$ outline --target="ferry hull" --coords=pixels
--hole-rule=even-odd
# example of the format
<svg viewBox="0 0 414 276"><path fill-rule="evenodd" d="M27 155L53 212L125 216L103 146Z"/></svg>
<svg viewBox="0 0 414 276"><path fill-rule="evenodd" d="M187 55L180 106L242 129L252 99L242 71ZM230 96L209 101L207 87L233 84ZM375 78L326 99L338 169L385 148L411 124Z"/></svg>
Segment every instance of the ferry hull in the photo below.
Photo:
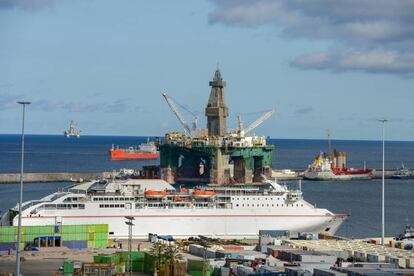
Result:
<svg viewBox="0 0 414 276"><path fill-rule="evenodd" d="M44 215L28 217L23 217L23 225L52 225L59 223L71 225L86 224L109 224L110 238L127 238L128 232L125 216L132 216L136 219L134 220L133 235L134 238L147 238L149 233L155 233L161 235L171 235L178 238L186 238L201 235L212 237L226 238L257 238L260 230L278 230L289 231L292 236L296 236L298 232L317 233L322 232L327 232L333 235L339 228L347 217L346 215L334 215L322 209L324 213L293 213L289 214L278 212L256 212L252 210L246 210L242 212L231 212L219 210L207 212L199 210L182 210L181 212L174 209L169 209L155 211L146 210L131 212L121 209L117 215L106 215L102 213L96 216L83 213L63 216L56 215ZM14 224L18 225L16 218Z"/></svg>

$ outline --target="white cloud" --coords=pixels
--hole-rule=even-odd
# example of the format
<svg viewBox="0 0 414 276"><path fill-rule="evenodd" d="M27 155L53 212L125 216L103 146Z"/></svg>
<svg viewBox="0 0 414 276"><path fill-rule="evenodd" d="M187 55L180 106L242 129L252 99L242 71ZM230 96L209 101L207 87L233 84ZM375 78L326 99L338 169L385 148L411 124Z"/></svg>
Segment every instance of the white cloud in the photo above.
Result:
<svg viewBox="0 0 414 276"><path fill-rule="evenodd" d="M51 8L54 4L55 0L0 0L0 9L12 9L16 8L24 10L38 10L44 8Z"/></svg>
<svg viewBox="0 0 414 276"><path fill-rule="evenodd" d="M414 46L414 1L398 0L339 0L335 1L315 0L252 0L246 1L214 0L216 7L209 15L210 22L243 27L273 26L282 30L282 34L293 37L333 41L336 46L323 52L308 54L297 58L290 64L307 69L329 69L337 71L348 70L359 70L372 73L388 73L411 77L414 73L414 66L411 53Z"/></svg>

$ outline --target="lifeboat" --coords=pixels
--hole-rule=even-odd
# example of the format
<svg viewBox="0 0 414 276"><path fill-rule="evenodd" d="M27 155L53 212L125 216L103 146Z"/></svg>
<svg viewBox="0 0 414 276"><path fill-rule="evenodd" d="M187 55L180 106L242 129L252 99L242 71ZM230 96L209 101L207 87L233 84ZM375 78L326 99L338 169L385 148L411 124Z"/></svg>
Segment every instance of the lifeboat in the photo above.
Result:
<svg viewBox="0 0 414 276"><path fill-rule="evenodd" d="M180 193L187 194L188 194L189 190L186 188L180 188Z"/></svg>
<svg viewBox="0 0 414 276"><path fill-rule="evenodd" d="M196 190L193 192L193 196L196 198L209 198L215 196L217 193L213 191L208 191Z"/></svg>
<svg viewBox="0 0 414 276"><path fill-rule="evenodd" d="M148 198L162 198L168 195L168 192L166 191L157 191L149 190L145 192L145 196Z"/></svg>

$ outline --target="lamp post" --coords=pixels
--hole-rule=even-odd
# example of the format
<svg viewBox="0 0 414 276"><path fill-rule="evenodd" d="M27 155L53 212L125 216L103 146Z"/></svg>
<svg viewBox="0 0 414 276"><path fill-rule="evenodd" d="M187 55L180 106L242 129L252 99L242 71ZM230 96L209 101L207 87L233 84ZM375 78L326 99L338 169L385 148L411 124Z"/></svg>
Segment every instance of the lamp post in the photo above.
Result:
<svg viewBox="0 0 414 276"><path fill-rule="evenodd" d="M130 216L126 216L127 221L124 222L128 225L129 230L128 233L128 269L129 275L133 276L132 275L132 258L131 254L132 250L132 226L134 226L133 222L132 222L134 219L134 217Z"/></svg>
<svg viewBox="0 0 414 276"><path fill-rule="evenodd" d="M24 101L19 101L17 103L23 106L22 126L21 143L21 162L20 183L20 192L19 203L18 212L19 210L18 217L18 238L16 248L16 276L20 276L20 257L21 253L20 250L20 246L22 238L22 227L21 223L22 211L23 189L23 184L24 162L24 137L25 115L25 111L26 105L32 104L30 103L32 102Z"/></svg>
<svg viewBox="0 0 414 276"><path fill-rule="evenodd" d="M381 241L381 245L384 246L385 226L385 134L385 123L389 121L386 119L377 120L382 123L382 230Z"/></svg>

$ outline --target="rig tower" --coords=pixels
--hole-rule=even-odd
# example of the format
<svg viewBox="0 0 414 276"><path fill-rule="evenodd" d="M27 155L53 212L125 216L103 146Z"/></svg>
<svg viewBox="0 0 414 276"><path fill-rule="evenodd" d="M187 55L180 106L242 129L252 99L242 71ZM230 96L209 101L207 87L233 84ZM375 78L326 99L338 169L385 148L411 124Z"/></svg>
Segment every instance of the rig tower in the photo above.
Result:
<svg viewBox="0 0 414 276"><path fill-rule="evenodd" d="M220 71L218 64L213 80L209 82L210 87L211 85L211 90L207 106L205 110L205 114L207 118L207 122L208 136L213 137L224 137L227 131L226 120L228 116L228 109L225 104L224 91L224 87L226 86L226 82L222 79Z"/></svg>

